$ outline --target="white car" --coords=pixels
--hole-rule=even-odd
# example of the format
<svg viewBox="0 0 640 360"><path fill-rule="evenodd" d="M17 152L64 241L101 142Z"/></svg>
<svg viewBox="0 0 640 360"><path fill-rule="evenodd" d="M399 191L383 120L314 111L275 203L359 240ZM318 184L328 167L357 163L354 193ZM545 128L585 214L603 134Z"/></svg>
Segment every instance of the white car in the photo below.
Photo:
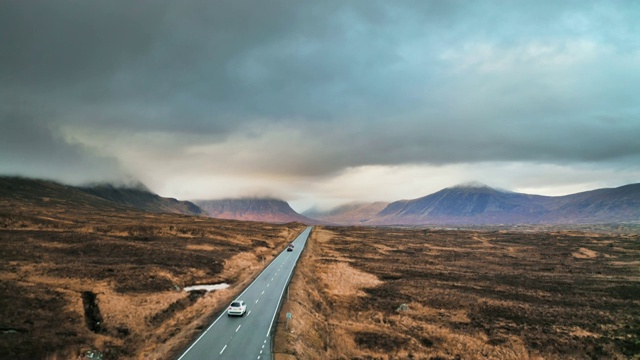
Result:
<svg viewBox="0 0 640 360"><path fill-rule="evenodd" d="M244 316L246 312L247 308L246 304L244 301L240 300L236 300L232 302L228 308L227 312L228 316Z"/></svg>

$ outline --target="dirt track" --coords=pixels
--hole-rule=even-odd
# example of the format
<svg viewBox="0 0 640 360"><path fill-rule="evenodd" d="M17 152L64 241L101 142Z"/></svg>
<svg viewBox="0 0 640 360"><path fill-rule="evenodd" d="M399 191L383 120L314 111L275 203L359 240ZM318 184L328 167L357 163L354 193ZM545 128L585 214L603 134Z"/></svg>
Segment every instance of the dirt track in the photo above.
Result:
<svg viewBox="0 0 640 360"><path fill-rule="evenodd" d="M636 235L627 236L570 232L442 231L364 228L316 228L294 278L285 312L291 312L293 317L285 331L285 319L281 316L276 341L277 359L543 359L640 358L640 238Z"/></svg>

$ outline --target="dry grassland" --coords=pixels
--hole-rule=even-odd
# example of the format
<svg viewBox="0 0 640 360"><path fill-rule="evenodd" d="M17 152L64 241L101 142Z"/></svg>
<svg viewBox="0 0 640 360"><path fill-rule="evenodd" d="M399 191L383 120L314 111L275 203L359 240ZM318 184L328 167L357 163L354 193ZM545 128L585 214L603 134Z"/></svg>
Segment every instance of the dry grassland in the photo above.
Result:
<svg viewBox="0 0 640 360"><path fill-rule="evenodd" d="M104 353L104 359L170 359L187 346L210 321L215 314L223 309L259 272L278 253L305 227L300 224L278 225L259 223L225 221L198 217L103 209L92 206L67 206L61 201L44 200L34 204L0 202L0 359L77 359L88 350L96 349ZM181 290L185 285L229 283L230 288L207 293L200 291L188 293Z"/></svg>
<svg viewBox="0 0 640 360"><path fill-rule="evenodd" d="M290 294L279 319L275 344L276 360L303 359L640 359L640 238L636 235L610 235L599 233L562 232L454 231L405 230L376 228L316 227L303 254L290 288ZM283 315L289 311L293 317L288 323Z"/></svg>

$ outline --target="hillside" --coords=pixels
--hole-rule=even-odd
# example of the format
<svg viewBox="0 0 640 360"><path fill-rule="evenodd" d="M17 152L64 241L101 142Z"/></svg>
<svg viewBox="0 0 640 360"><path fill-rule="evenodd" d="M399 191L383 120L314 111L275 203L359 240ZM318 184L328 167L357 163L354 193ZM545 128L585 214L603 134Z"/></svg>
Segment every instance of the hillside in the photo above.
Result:
<svg viewBox="0 0 640 360"><path fill-rule="evenodd" d="M78 211L116 211L125 212L135 210L132 207L114 202L88 193L78 188L57 183L52 181L22 178L20 177L6 177L2 176L0 179L0 206L6 209L10 209L14 212L21 212L26 216L35 214L34 209L47 208L49 212L59 213L71 209Z"/></svg>
<svg viewBox="0 0 640 360"><path fill-rule="evenodd" d="M108 184L102 184L100 185L79 188L84 192L118 203L131 206L140 209L152 212L161 213L172 213L190 215L202 215L203 211L196 205L188 201L182 201L172 198L165 198L151 192L147 189L143 187L136 187L132 188L122 187L118 187Z"/></svg>
<svg viewBox="0 0 640 360"><path fill-rule="evenodd" d="M547 207L552 210L548 215L544 217L544 222L555 223L605 223L636 222L640 221L640 184L631 184L619 187L600 189L559 197L554 197L547 199Z"/></svg>
<svg viewBox="0 0 640 360"><path fill-rule="evenodd" d="M208 216L221 219L228 219L248 221L257 221L275 223L281 223L300 222L306 224L318 224L317 220L311 219L299 214L292 209L288 203L282 200L267 198L244 198L242 199L202 200L195 202L204 212Z"/></svg>
<svg viewBox="0 0 640 360"><path fill-rule="evenodd" d="M0 200L16 202L17 206L28 205L37 205L46 202L50 207L59 206L72 206L77 209L91 209L129 211L134 209L157 213L171 213L189 215L199 215L203 213L201 209L191 202L162 197L142 187L130 188L122 188L107 184L83 187L77 187L46 180L0 176Z"/></svg>

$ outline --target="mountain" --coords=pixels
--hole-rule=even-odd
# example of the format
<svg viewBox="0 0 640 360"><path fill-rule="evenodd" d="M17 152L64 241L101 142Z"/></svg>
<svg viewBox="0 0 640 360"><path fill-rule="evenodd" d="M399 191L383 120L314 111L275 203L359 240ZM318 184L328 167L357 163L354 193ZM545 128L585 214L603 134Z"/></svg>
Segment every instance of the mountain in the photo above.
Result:
<svg viewBox="0 0 640 360"><path fill-rule="evenodd" d="M386 202L375 202L373 203L353 203L340 206L329 211L324 211L310 210L303 213L304 216L330 223L337 224L352 224L363 223L374 217L390 204Z"/></svg>
<svg viewBox="0 0 640 360"><path fill-rule="evenodd" d="M171 198L165 198L151 192L141 186L134 188L120 188L106 184L87 187L77 187L46 180L0 176L0 198L4 203L22 207L28 212L28 206L45 206L53 210L57 207L64 208L72 207L78 210L90 211L95 210L109 210L124 211L141 210L158 213L170 213L190 215L202 215L202 210L192 203Z"/></svg>
<svg viewBox="0 0 640 360"><path fill-rule="evenodd" d="M278 223L299 222L306 224L315 224L319 223L317 220L311 219L299 214L293 210L287 202L278 199L264 198L243 198L241 199L201 200L195 202L204 212L208 216L221 219L229 219L249 221L254 221Z"/></svg>
<svg viewBox="0 0 640 360"><path fill-rule="evenodd" d="M600 189L564 196L551 198L546 206L553 211L545 217L544 221L548 223L607 223L636 222L640 221L640 184L631 184L619 187Z"/></svg>
<svg viewBox="0 0 640 360"><path fill-rule="evenodd" d="M611 189L601 189L562 196L546 196L525 194L496 189L483 184L473 183L450 187L417 199L392 202L375 215L358 216L338 208L325 214L331 214L331 222L341 224L380 225L490 225L513 224L590 224L640 222L640 184L633 184ZM328 220L330 216L321 214L323 220Z"/></svg>
<svg viewBox="0 0 640 360"><path fill-rule="evenodd" d="M475 184L471 185L465 184L441 190L433 194L418 199L393 203L379 213L373 221L377 224L395 224L399 222L403 224L478 224L519 223L528 222L533 218L545 215L548 211L543 203L545 197L498 190L485 185Z"/></svg>
<svg viewBox="0 0 640 360"><path fill-rule="evenodd" d="M53 181L15 177L0 176L0 204L14 210L26 213L30 212L33 207L38 207L47 208L55 211L72 208L75 210L85 211L94 210L113 210L122 211L133 210L131 207L113 202L87 193L79 188L72 186L64 185Z"/></svg>
<svg viewBox="0 0 640 360"><path fill-rule="evenodd" d="M118 187L108 184L101 184L88 187L81 187L80 189L89 194L93 195L118 203L131 206L143 210L159 213L172 213L190 215L203 215L203 210L196 205L188 201L182 201L172 198L165 198L153 193L141 184L134 187Z"/></svg>

